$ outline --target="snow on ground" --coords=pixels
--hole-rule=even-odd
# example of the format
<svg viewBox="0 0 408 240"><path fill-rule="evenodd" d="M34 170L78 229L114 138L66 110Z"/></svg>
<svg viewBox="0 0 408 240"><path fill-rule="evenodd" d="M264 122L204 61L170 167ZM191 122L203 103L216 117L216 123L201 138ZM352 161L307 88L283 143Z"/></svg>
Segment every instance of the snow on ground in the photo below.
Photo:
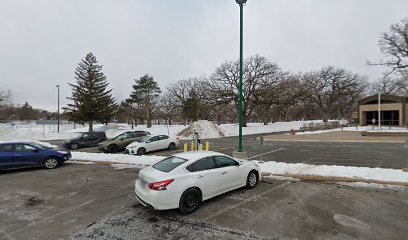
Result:
<svg viewBox="0 0 408 240"><path fill-rule="evenodd" d="M377 168L359 167L328 165L314 165L298 163L294 164L270 161L268 162L258 162L261 168L262 174L272 174L279 178L285 175L289 177L302 176L316 176L325 177L348 178L357 180L372 181L391 182L408 183L408 173L401 170ZM98 162L114 163L116 167L122 168L131 167L140 167L149 166L165 158L164 157L158 156L140 156L120 154L88 153L80 152L72 152L72 157L71 161Z"/></svg>
<svg viewBox="0 0 408 240"><path fill-rule="evenodd" d="M88 126L81 125L77 125L74 130L72 125L69 130L62 130L58 134L55 125L49 126L40 124L30 123L31 124L18 125L0 124L0 141L23 141L44 140L67 139L76 137L79 133L88 131ZM144 125L135 126L133 130L128 124L110 124L106 125L100 124L94 124L94 131L104 131L109 139L127 131L138 130L148 131L152 134L167 134L171 136L176 136L180 131L186 127L182 125L173 125L169 126L163 125L153 125L151 129Z"/></svg>
<svg viewBox="0 0 408 240"><path fill-rule="evenodd" d="M159 134L166 134L173 137L184 131L182 139L191 139L194 131L199 132L200 139L217 138L224 136L238 136L238 124L225 124L217 125L211 122L204 120L200 120L188 126L180 125L153 125L150 129L145 125L141 125L135 126L133 130L128 124L107 124L109 125L97 124L94 125L94 131L105 131L108 138L114 137L126 131L139 130L147 131L154 135ZM27 141L40 140L67 139L75 137L79 132L88 132L88 126L84 125L76 125L75 130L72 125L61 125L61 133L57 133L56 125L46 125L31 123L27 124L18 124L14 125L8 124L0 124L0 141L19 141L23 140ZM304 121L281 122L269 123L267 126L262 123L248 123L248 127L243 127L243 135L266 133L286 131L290 131L291 129L298 130L305 124L316 123L323 122L320 120ZM344 127L342 131L370 131L374 129L370 126L363 127ZM334 129L330 130L325 130L309 132L297 132L298 135L309 134L318 134L326 132L341 131L341 129ZM393 127L391 130L385 126L381 131L408 132L408 129Z"/></svg>
<svg viewBox="0 0 408 240"><path fill-rule="evenodd" d="M333 177L357 179L363 180L374 181L395 182L408 183L408 173L401 170L391 169L376 168L360 167L344 166L328 165L314 165L299 163L293 164L278 162L270 161L268 162L260 163L262 173L268 173L282 175L294 176L299 175L303 175L329 177Z"/></svg>
<svg viewBox="0 0 408 240"><path fill-rule="evenodd" d="M113 154L97 153L75 152L71 152L72 156L71 161L75 161L75 160L79 161L90 162L103 162L121 164L133 165L137 165L141 167L145 166L149 166L165 158L161 156L142 156L122 154Z"/></svg>
<svg viewBox="0 0 408 240"><path fill-rule="evenodd" d="M343 129L340 128L327 130L308 131L302 132L296 132L296 135L303 135L320 134L330 132L349 131L356 131L379 132L408 132L408 130L407 128L399 127L393 127L390 129L387 127L382 128L381 130L371 128L373 127L371 126L359 126L358 128L354 127L343 127Z"/></svg>
<svg viewBox="0 0 408 240"><path fill-rule="evenodd" d="M277 132L286 131L290 131L291 129L298 130L305 124L313 122L323 122L318 120L317 120L315 121L300 121L284 122L280 122L270 123L267 125L262 124L264 123L249 123L248 122L247 127L243 127L243 135L257 134L264 133ZM223 132L224 132L225 136L234 136L238 135L238 131L239 125L237 124L222 124L218 126Z"/></svg>

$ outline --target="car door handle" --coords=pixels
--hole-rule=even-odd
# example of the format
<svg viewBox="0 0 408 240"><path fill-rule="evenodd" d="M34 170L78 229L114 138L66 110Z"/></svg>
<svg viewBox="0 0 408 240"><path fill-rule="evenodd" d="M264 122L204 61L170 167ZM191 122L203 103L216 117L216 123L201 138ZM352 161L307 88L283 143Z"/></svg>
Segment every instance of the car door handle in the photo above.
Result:
<svg viewBox="0 0 408 240"><path fill-rule="evenodd" d="M202 177L204 176L200 175L196 177L197 179L204 178Z"/></svg>
<svg viewBox="0 0 408 240"><path fill-rule="evenodd" d="M223 171L225 172L222 172L222 174L227 174L227 171Z"/></svg>

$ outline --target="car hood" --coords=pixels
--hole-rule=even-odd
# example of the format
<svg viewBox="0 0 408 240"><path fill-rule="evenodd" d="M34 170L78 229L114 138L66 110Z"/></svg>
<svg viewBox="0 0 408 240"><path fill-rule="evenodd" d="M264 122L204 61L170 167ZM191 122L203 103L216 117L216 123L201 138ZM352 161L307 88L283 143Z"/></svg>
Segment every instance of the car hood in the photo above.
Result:
<svg viewBox="0 0 408 240"><path fill-rule="evenodd" d="M138 142L135 142L131 143L126 147L131 148L132 148L142 145L142 143Z"/></svg>

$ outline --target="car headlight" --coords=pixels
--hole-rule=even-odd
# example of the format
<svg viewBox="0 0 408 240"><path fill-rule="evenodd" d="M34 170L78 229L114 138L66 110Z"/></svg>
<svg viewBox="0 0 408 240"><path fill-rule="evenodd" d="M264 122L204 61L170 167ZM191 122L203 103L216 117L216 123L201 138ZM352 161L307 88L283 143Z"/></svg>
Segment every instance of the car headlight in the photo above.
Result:
<svg viewBox="0 0 408 240"><path fill-rule="evenodd" d="M57 152L64 155L69 153L66 151L59 151Z"/></svg>

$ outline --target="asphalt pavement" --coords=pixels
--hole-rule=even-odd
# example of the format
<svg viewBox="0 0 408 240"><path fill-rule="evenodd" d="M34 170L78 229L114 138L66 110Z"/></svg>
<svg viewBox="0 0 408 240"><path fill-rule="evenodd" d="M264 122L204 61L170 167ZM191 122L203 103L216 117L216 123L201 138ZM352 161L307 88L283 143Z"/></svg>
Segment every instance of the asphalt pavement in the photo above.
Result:
<svg viewBox="0 0 408 240"><path fill-rule="evenodd" d="M404 188L390 190L354 187L336 184L272 180L262 182L252 190L242 188L222 195L204 202L196 213L184 215L177 210L155 211L146 208L136 201L133 191L137 170L133 169L122 169L118 170L105 166L68 163L54 170L36 169L0 172L0 239L14 240L25 239L37 240L41 239L103 239L264 239L405 239L408 234L406 223L408 216L408 191Z"/></svg>

